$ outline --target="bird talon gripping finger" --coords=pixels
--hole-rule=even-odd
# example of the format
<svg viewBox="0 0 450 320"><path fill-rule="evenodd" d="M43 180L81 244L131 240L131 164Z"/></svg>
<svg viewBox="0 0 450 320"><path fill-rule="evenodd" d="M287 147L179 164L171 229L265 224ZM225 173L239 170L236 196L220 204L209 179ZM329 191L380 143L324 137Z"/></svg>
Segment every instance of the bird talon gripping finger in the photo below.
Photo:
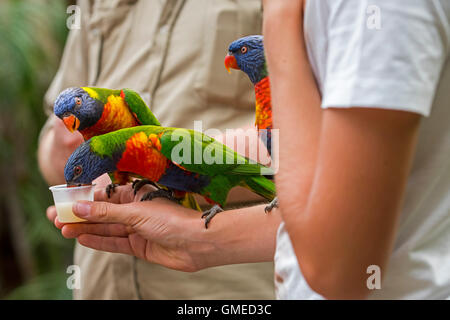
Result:
<svg viewBox="0 0 450 320"><path fill-rule="evenodd" d="M132 188L134 191L134 195L138 194L137 193L144 185L149 184L153 186L158 189L160 189L160 187L149 179L137 179L132 182Z"/></svg>
<svg viewBox="0 0 450 320"><path fill-rule="evenodd" d="M269 170L269 168L257 163L252 162L221 143L199 132L187 129L173 128L157 126L137 126L116 131L94 137L80 145L70 157L64 170L65 179L68 184L85 183L90 183L99 176L105 173L122 172L147 179L169 190L162 189L145 196L144 200L153 199L156 195L165 197L170 199L178 197L176 191L180 191L194 200L193 193L202 196L210 203L218 204L220 207L214 206L204 215L206 228L214 215L221 211L221 207L225 206L228 193L234 187L241 186L246 188L270 201L275 197L275 186L273 182L262 175L262 169ZM187 148L192 151L199 147L203 155L212 156L203 151L214 151L222 156L217 163L196 162L192 152L188 158L179 159L180 148ZM183 143L180 143L180 136Z"/></svg>
<svg viewBox="0 0 450 320"><path fill-rule="evenodd" d="M161 189L157 189L159 190L149 192L144 195L141 199L140 201L150 201L156 198L164 198L168 199L177 203L179 203L178 199L175 198L173 192L168 190Z"/></svg>
<svg viewBox="0 0 450 320"><path fill-rule="evenodd" d="M111 196L111 194L115 192L115 188L120 185L118 184L110 183L112 184L107 185L107 187L105 189L106 193L109 199Z"/></svg>
<svg viewBox="0 0 450 320"><path fill-rule="evenodd" d="M160 126L159 122L139 94L131 89L114 90L105 88L83 87L73 87L62 91L56 100L54 106L54 114L63 121L68 130L72 132L76 130L82 134L85 141L95 137L122 129L144 125L151 125ZM128 182L127 174L115 172L112 181L123 184ZM187 194L184 205L197 210L199 207L195 199L191 196ZM133 183L135 194L145 183L143 182ZM107 189L108 198L114 191L114 186L112 186ZM156 143L156 147L158 147L158 142L156 136L152 136L152 141ZM120 181L116 178L120 176ZM152 183L157 188L159 187Z"/></svg>

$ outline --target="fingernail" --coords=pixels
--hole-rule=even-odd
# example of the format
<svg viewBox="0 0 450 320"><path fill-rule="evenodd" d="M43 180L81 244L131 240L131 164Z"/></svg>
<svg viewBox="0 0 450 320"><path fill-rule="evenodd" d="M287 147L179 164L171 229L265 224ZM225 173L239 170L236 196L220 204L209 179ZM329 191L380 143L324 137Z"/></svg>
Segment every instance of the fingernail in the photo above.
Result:
<svg viewBox="0 0 450 320"><path fill-rule="evenodd" d="M91 209L91 204L88 202L76 202L73 206L73 213L79 217L87 217L90 215Z"/></svg>

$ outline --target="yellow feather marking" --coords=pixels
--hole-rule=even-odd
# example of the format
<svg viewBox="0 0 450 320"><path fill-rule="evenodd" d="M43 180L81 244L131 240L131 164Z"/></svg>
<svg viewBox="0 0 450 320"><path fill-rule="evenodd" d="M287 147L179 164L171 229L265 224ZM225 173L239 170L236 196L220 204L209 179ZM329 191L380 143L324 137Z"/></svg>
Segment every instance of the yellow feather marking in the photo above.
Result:
<svg viewBox="0 0 450 320"><path fill-rule="evenodd" d="M94 90L88 87L81 87L81 89L82 89L88 93L92 98L96 99L100 98L99 97L98 93Z"/></svg>

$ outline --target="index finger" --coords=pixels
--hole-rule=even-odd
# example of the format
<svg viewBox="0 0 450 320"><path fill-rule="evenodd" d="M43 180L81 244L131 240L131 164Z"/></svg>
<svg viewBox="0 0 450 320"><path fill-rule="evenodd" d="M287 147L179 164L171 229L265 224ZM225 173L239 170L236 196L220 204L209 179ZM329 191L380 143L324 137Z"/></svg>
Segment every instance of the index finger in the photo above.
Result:
<svg viewBox="0 0 450 320"><path fill-rule="evenodd" d="M105 201L117 204L129 203L134 201L134 193L132 188L130 184L116 187L113 189L115 190L110 192L110 196L109 198L106 192L106 188L102 188L95 190L94 197L94 201Z"/></svg>

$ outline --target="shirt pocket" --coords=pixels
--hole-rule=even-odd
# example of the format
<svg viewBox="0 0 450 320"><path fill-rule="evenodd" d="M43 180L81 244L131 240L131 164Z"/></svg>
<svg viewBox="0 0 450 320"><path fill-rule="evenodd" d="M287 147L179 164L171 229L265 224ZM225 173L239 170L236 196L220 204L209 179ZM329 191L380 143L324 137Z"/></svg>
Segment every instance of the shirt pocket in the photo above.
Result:
<svg viewBox="0 0 450 320"><path fill-rule="evenodd" d="M229 75L224 66L224 59L228 51L229 44L240 37L255 34L261 34L262 30L262 6L260 0L231 0L227 1L221 0L210 0L205 3L206 8L203 31L204 35L202 42L202 47L200 48L201 62L198 69L195 88L208 106L222 106L237 108L254 109L254 93L253 86L246 74L238 70L233 70Z"/></svg>
<svg viewBox="0 0 450 320"><path fill-rule="evenodd" d="M110 39L116 33L112 32L116 29L121 29L122 34L129 32L123 26L125 18L138 0L98 0L94 2L90 2L90 8L87 20L88 36L89 43L88 50L88 62L89 66L88 79L88 84L94 86L98 84L99 77L103 71L103 65L106 64L102 60L104 57L103 52L106 50L111 57L120 48L114 48L114 51L109 48L105 48L105 44L111 43L115 39Z"/></svg>

